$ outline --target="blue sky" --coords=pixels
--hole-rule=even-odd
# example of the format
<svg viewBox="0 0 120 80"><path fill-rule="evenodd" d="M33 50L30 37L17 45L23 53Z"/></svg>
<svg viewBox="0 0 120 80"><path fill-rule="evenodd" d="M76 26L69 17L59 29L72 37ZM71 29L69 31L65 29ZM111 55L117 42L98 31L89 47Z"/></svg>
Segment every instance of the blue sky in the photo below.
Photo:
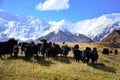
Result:
<svg viewBox="0 0 120 80"><path fill-rule="evenodd" d="M6 10L11 13L13 14L17 14L27 16L31 15L39 18L43 20L48 22L49 21L56 20L54 21L59 21L63 19L68 20L66 21L76 22L82 20L90 19L93 18L98 17L105 14L118 13L120 13L120 0L0 0L0 9L5 10Z"/></svg>

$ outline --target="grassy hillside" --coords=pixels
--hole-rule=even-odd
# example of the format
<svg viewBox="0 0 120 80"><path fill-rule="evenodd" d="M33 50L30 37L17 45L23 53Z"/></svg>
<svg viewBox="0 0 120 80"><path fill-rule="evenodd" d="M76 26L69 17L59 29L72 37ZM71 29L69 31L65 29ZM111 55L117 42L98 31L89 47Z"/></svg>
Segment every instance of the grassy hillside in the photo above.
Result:
<svg viewBox="0 0 120 80"><path fill-rule="evenodd" d="M77 63L74 61L72 52L70 52L68 58L64 58L59 56L56 60L55 58L45 59L47 58L43 59L39 54L39 58L37 60L36 57L31 58L31 60L25 60L24 55L25 54L19 54L19 57L16 59L9 57L9 55L5 56L3 60L0 59L0 80L120 80L120 53L117 55L112 54L108 55L102 55L101 52L104 47L110 48L111 50L114 49L109 47L109 46L99 43L89 43L91 44L85 43L79 43L80 47L80 51L81 50L85 49L86 46L93 47L97 47L99 52L99 57L98 64L96 65L90 65L92 64L86 65L87 64L80 62L81 63ZM74 46L75 44L71 43L67 44L70 46ZM118 48L119 52L120 52L120 51Z"/></svg>

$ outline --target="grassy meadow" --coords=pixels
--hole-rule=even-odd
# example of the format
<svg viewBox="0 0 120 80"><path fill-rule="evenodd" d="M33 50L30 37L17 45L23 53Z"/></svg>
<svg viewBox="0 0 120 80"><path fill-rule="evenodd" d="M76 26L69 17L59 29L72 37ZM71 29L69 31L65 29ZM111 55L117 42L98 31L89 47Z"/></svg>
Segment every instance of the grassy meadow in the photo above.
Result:
<svg viewBox="0 0 120 80"><path fill-rule="evenodd" d="M96 65L90 65L92 64L86 65L87 64L80 62L81 63L77 63L74 61L72 52L69 53L68 58L64 58L59 56L56 60L56 58L48 58L50 59L44 58L44 60L40 54L38 59L35 57L31 58L31 60L26 60L24 56L24 54L19 54L19 56L17 59L13 58L12 58L8 55L4 56L2 60L0 58L0 80L120 80L120 50L118 49L119 52L118 55L116 55L113 53L109 55L104 55L101 53L103 48L109 48L110 50L114 50L114 48L113 48L106 43L79 43L80 49L80 50L84 50L87 46L92 48L97 46L99 54L98 64ZM70 46L72 47L77 43L66 43Z"/></svg>

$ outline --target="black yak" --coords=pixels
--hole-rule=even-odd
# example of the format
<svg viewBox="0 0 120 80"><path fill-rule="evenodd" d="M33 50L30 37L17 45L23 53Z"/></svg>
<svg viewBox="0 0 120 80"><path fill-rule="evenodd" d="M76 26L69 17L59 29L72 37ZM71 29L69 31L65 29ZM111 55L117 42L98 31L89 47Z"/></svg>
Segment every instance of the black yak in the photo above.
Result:
<svg viewBox="0 0 120 80"><path fill-rule="evenodd" d="M12 56L13 50L14 45L17 45L17 40L11 39L9 40L4 42L0 42L0 56L2 59L2 55L9 54Z"/></svg>

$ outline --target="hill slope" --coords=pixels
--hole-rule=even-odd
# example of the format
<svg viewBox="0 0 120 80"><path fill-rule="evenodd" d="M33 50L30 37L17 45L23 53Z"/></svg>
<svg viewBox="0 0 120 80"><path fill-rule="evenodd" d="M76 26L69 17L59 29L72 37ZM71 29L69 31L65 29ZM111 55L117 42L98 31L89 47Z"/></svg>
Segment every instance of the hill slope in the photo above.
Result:
<svg viewBox="0 0 120 80"><path fill-rule="evenodd" d="M114 31L105 37L102 41L103 42L120 42L120 30L114 30Z"/></svg>

